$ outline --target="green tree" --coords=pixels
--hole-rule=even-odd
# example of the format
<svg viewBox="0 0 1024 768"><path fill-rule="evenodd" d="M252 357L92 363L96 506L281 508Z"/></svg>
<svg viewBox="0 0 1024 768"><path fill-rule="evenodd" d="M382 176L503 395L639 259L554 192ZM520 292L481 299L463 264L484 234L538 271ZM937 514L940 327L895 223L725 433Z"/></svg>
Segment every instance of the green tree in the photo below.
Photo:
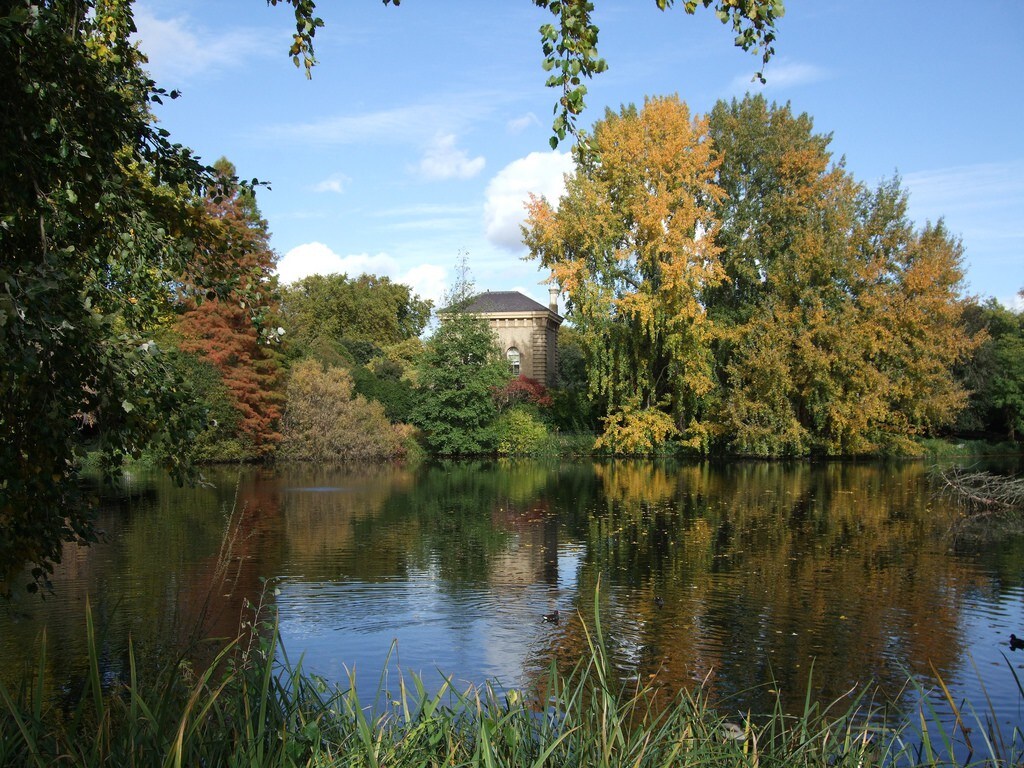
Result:
<svg viewBox="0 0 1024 768"><path fill-rule="evenodd" d="M191 448L195 462L222 461L246 461L254 457L253 446L239 429L240 414L235 399L225 383L220 371L210 362L193 354L178 351L169 353L169 362L177 377L188 382L192 401L205 409L206 425L196 436Z"/></svg>
<svg viewBox="0 0 1024 768"><path fill-rule="evenodd" d="M715 182L717 163L707 132L707 120L691 117L688 106L674 97L648 99L641 111L630 105L596 123L592 136L576 150L576 173L567 179L566 192L555 209L545 200L533 200L524 233L526 244L567 295L567 313L585 349L591 394L607 403L605 429L599 445L615 452L635 453L650 450L675 437L694 447L705 447L708 437L704 399L713 390L712 331L701 297L707 287L721 282L723 275L714 239L719 225L712 208L722 194Z"/></svg>
<svg viewBox="0 0 1024 768"><path fill-rule="evenodd" d="M402 378L400 369L396 366L384 363L374 368L360 365L351 370L355 392L370 400L378 402L383 406L390 422L408 422L411 418L415 400L415 391L410 382Z"/></svg>
<svg viewBox="0 0 1024 768"><path fill-rule="evenodd" d="M301 345L316 348L322 345L335 348L348 346L358 363L365 363L380 352L380 348L419 336L429 321L433 302L421 299L406 285L393 282L388 278L364 274L355 279L342 274L308 276L285 288L282 295L283 316L290 335Z"/></svg>
<svg viewBox="0 0 1024 768"><path fill-rule="evenodd" d="M599 427L598 412L603 413L603 404L593 401L589 395L589 386L587 376L585 349L575 328L564 324L558 330L558 370L555 388L551 392L552 401L551 420L559 428L575 432L596 432Z"/></svg>
<svg viewBox="0 0 1024 768"><path fill-rule="evenodd" d="M961 382L970 392L969 406L956 426L959 430L1019 441L1024 433L1024 313L1007 309L993 299L984 304L971 306L966 313L967 323L983 340L969 360L958 371Z"/></svg>
<svg viewBox="0 0 1024 768"><path fill-rule="evenodd" d="M499 412L492 393L507 382L510 377L507 364L498 350L496 340L484 318L452 309L442 313L439 327L427 342L417 367L418 402L413 412L414 423L422 430L427 447L433 453L443 455L472 455L492 452L498 446L494 424Z"/></svg>
<svg viewBox="0 0 1024 768"><path fill-rule="evenodd" d="M5 107L0 114L0 353L4 360L0 380L0 591L25 561L35 562L38 579L60 558L62 541L92 538L88 500L80 497L74 479L85 436L102 452L106 469L112 473L121 459L151 447L179 475L185 470L188 448L203 425L202 412L188 401L188 388L175 376L149 332L168 317L175 293L170 289L187 273L211 281L221 274L209 253L197 250L194 235L205 227L198 195L215 180L184 147L172 144L150 118L147 104L165 97L142 72L139 53L127 39L133 27L129 2L19 2L8 3L0 24L0 66L5 76Z"/></svg>
<svg viewBox="0 0 1024 768"><path fill-rule="evenodd" d="M722 331L746 321L770 292L770 281L785 275L775 265L790 252L806 218L812 214L819 199L827 193L827 186L839 183L843 167L832 165L831 136L814 133L812 118L805 113L795 116L788 105L768 104L763 96L746 96L742 100L718 101L709 115L709 132L720 157L717 182L724 193L718 200L715 211L721 223L717 239L726 280L706 289L705 296L710 315Z"/></svg>
<svg viewBox="0 0 1024 768"><path fill-rule="evenodd" d="M992 405L999 417L1006 434L1011 440L1019 441L1024 433L1024 320L1018 312L1015 328L1008 328L996 337L993 333L993 357L996 365L993 377L987 391Z"/></svg>

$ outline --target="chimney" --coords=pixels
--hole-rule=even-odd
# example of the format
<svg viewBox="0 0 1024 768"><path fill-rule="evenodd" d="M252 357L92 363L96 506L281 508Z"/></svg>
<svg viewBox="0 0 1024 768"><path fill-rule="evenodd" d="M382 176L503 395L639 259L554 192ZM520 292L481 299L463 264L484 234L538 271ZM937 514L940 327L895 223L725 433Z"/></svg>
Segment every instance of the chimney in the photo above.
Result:
<svg viewBox="0 0 1024 768"><path fill-rule="evenodd" d="M557 314L558 312L558 297L560 292L558 287L553 285L549 287L549 310Z"/></svg>

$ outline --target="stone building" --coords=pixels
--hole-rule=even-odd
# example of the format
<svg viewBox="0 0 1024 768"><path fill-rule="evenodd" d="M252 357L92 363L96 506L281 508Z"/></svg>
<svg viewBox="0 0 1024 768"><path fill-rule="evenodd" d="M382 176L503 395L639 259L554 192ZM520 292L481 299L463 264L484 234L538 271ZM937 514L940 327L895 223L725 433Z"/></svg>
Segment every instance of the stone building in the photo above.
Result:
<svg viewBox="0 0 1024 768"><path fill-rule="evenodd" d="M465 311L485 317L497 337L500 348L508 361L513 375L523 375L536 380L550 387L555 385L557 372L557 342L558 330L563 320L557 311L558 289L551 287L549 291L549 306L546 307L517 291L489 291L479 294L466 306Z"/></svg>

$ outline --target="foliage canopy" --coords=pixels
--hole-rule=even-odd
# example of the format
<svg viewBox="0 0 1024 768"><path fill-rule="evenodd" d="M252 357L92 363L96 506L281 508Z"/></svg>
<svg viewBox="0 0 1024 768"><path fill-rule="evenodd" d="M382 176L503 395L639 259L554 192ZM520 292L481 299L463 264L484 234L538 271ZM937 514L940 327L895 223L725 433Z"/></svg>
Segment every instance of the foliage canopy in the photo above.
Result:
<svg viewBox="0 0 1024 768"><path fill-rule="evenodd" d="M831 159L828 137L814 134L810 118L750 96L715 106L709 120L694 119L678 99L649 99L640 111L632 107L608 113L576 151L576 168L556 209L545 200L533 200L524 233L527 246L567 294L567 311L584 348L591 395L605 404L605 426L600 445L615 453L655 452L673 441L704 453L715 450L762 455L852 454L908 449L908 436L933 433L952 422L967 394L952 372L981 342L963 327L962 248L940 222L915 230L907 217L907 196L895 179L869 191Z"/></svg>
<svg viewBox="0 0 1024 768"><path fill-rule="evenodd" d="M204 420L150 332L167 318L175 295L172 284L189 291L191 281L214 283L224 276L211 252L197 247L206 234L199 194L216 183L213 173L151 121L148 104L168 96L143 74L140 54L127 40L133 26L129 2L35 2L20 0L8 4L0 23L0 68L4 73L5 108L0 113L0 354L4 360L0 381L0 590L7 585L7 576L27 560L37 563L36 579L43 578L64 540L92 538L86 500L80 497L73 480L84 434L101 452L109 473L124 456L138 456L145 446L155 450L170 470L183 476L189 447Z"/></svg>
<svg viewBox="0 0 1024 768"><path fill-rule="evenodd" d="M418 402L413 412L414 423L423 430L425 443L433 453L444 455L472 455L492 452L498 442L493 427L499 410L492 394L510 379L509 367L500 354L493 335L485 319L469 313L450 311L442 314L440 326L428 341L417 365Z"/></svg>
<svg viewBox="0 0 1024 768"><path fill-rule="evenodd" d="M609 417L602 444L615 452L645 452L647 440L624 426L632 412L664 412L666 419L647 420L659 443L675 435L700 445L703 397L713 388L710 326L701 300L704 289L723 280L715 234L719 228L712 207L722 194L715 183L717 163L707 133L707 120L691 118L688 107L674 97L648 100L641 110L627 106L617 113L610 111L576 152L576 173L567 179L566 192L556 210L545 200L532 200L525 243L567 294L567 310L587 351L591 392L606 402Z"/></svg>
<svg viewBox="0 0 1024 768"><path fill-rule="evenodd" d="M270 249L267 223L260 215L253 192L234 184L235 167L223 157L215 166L220 176L219 194L204 201L208 217L219 238L231 248L221 249L234 277L234 287L227 294L202 301L187 297L174 329L182 336L178 347L212 364L219 372L236 413L229 423L217 424L223 438L242 443L244 457L267 457L282 438L278 430L283 397L279 326L264 335L253 321L254 313L265 320L277 310L277 278L273 273L277 255Z"/></svg>
<svg viewBox="0 0 1024 768"><path fill-rule="evenodd" d="M391 281L388 277L365 274L353 279L344 274L316 275L306 277L286 287L283 292L283 315L290 335L301 345L315 345L320 342L339 344L358 342L369 343L379 348L399 343L419 336L429 322L432 302L420 298L406 285Z"/></svg>

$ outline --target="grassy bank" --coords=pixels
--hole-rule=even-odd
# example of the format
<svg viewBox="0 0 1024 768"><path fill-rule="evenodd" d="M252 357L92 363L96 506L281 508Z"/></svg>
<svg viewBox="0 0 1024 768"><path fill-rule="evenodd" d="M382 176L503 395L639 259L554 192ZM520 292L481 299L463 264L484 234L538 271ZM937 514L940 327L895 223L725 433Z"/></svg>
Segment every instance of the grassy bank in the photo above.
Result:
<svg viewBox="0 0 1024 768"><path fill-rule="evenodd" d="M5 766L435 766L597 766L724 766L1015 765L1021 757L1018 745L968 718L966 709L945 698L956 715L948 730L927 713L898 729L883 726L865 689L823 708L809 702L799 717L776 711L725 719L711 706L702 688L671 695L654 681L623 687L605 654L598 620L586 654L572 673L560 674L554 667L538 690L498 692L489 685L457 691L447 682L437 693L428 693L415 677L403 682L396 696L381 692L371 701L361 700L353 687L336 688L289 662L271 627L224 644L211 662L199 670L180 658L147 672L129 648L125 675L113 680L101 670L101 653L91 621L86 625L90 669L77 694L52 701L47 697L45 642L41 645L37 672L16 691L0 688L0 765ZM956 741L961 757L952 758Z"/></svg>
<svg viewBox="0 0 1024 768"><path fill-rule="evenodd" d="M997 443L979 440L934 439L921 439L920 444L925 456L934 459L950 459L995 456L1006 456L1019 455L1024 451L1024 447L1019 443L1008 441Z"/></svg>

